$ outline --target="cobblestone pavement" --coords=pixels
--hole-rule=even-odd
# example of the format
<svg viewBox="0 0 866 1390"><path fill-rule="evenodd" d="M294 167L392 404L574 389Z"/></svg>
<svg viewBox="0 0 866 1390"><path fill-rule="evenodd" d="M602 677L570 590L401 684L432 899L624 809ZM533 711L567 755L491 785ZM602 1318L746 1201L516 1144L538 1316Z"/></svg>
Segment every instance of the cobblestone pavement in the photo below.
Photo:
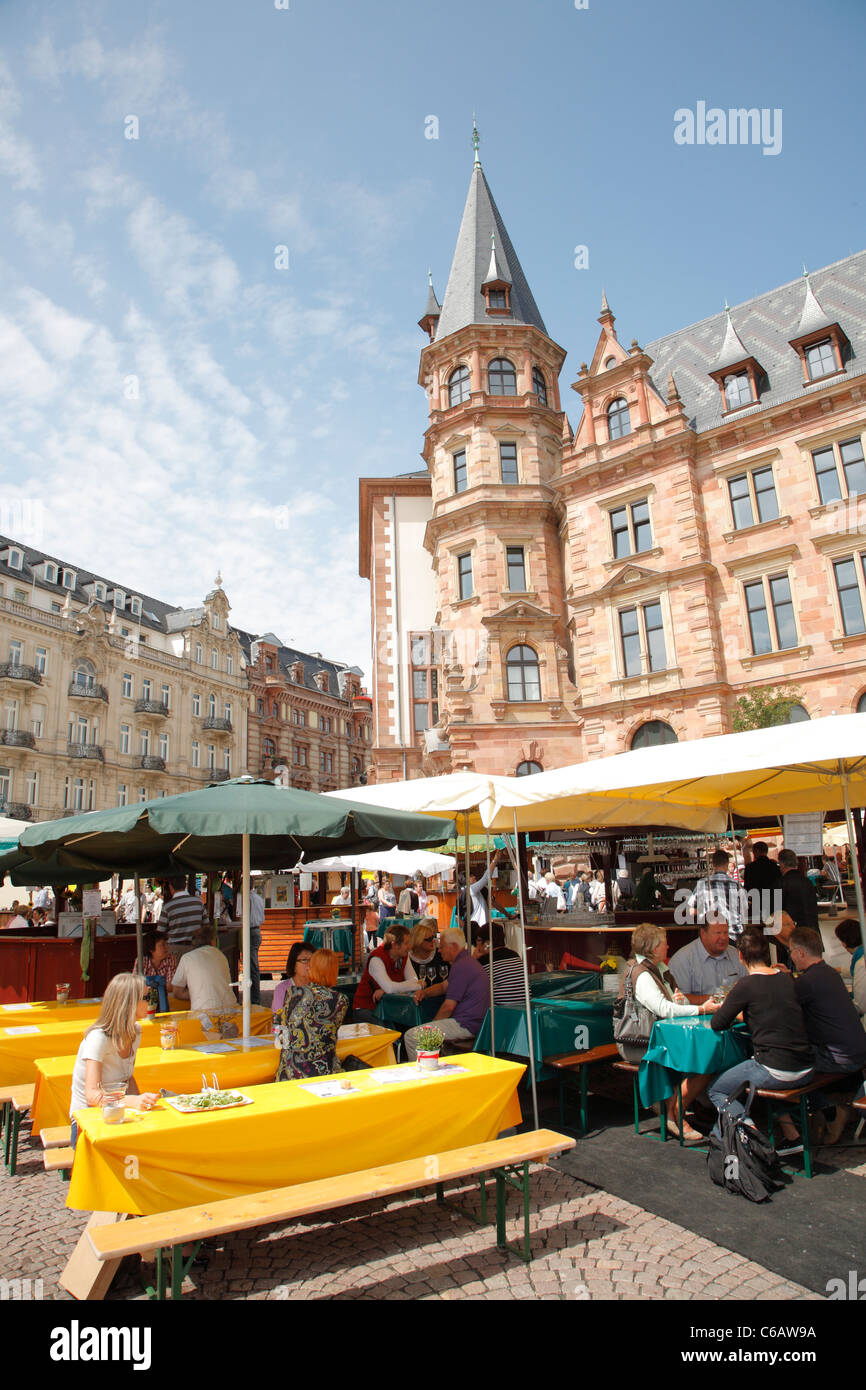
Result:
<svg viewBox="0 0 866 1390"><path fill-rule="evenodd" d="M184 1287L187 1297L206 1299L533 1299L814 1300L819 1295L679 1226L551 1168L538 1167L532 1178L533 1260L528 1264L497 1250L492 1226L480 1227L455 1210L439 1207L433 1196L341 1209L336 1225L319 1218L264 1228L209 1243L208 1261ZM41 1168L41 1151L24 1140L18 1176L0 1175L0 1278L42 1278L44 1299L68 1299L56 1282L87 1218L64 1207L66 1186ZM108 1297L123 1300L144 1298L139 1275L121 1270ZM478 1187L465 1189L457 1198L470 1210L479 1211ZM509 1235L519 1236L518 1198L513 1194Z"/></svg>

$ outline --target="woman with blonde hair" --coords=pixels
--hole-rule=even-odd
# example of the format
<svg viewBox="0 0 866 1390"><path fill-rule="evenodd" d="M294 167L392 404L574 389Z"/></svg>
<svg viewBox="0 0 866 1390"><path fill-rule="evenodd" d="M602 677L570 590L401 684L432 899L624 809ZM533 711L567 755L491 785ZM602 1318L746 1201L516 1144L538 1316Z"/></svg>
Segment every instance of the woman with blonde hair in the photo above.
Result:
<svg viewBox="0 0 866 1390"><path fill-rule="evenodd" d="M338 952L322 949L313 953L309 962L309 984L300 987L289 980L282 1006L277 1015L281 1055L275 1080L284 1080L329 1075L342 1070L336 1051L338 1032L348 1009L348 998L335 988L342 957Z"/></svg>
<svg viewBox="0 0 866 1390"><path fill-rule="evenodd" d="M640 1026L638 1031L648 1040L655 1020L695 1016L714 1013L720 1005L710 999L699 1005L688 1003L682 993L671 985L665 966L668 948L665 927L649 922L636 925L632 937L632 954L620 984L619 999L623 1001L623 1020L636 1017ZM682 1082L683 1112L683 1138L689 1142L702 1141L703 1135L686 1123L685 1114L688 1107L705 1089L711 1078L706 1075L688 1075ZM641 1060L647 1044L617 1040L617 1045L623 1059L634 1064ZM667 1102L667 1121L672 1133L679 1137L678 1097L675 1093Z"/></svg>
<svg viewBox="0 0 866 1390"><path fill-rule="evenodd" d="M353 1002L353 1021L379 1022L372 1011L384 993L414 993L419 987L414 967L408 958L410 946L410 934L408 928L401 924L392 924L386 929L382 944L369 954Z"/></svg>
<svg viewBox="0 0 866 1390"><path fill-rule="evenodd" d="M420 986L428 994L445 995L450 967L443 959L438 949L439 933L438 925L435 919L429 916L422 916L411 932L408 960L415 972Z"/></svg>
<svg viewBox="0 0 866 1390"><path fill-rule="evenodd" d="M136 1055L141 1037L140 1020L148 1014L147 986L143 978L129 973L121 973L113 978L107 986L98 1018L86 1031L79 1046L73 1072L70 1111L73 1146L77 1138L76 1112L84 1108L101 1106L112 1091L124 1087L127 1093L126 1103L130 1108L151 1109L158 1099L155 1093L139 1094L133 1075Z"/></svg>

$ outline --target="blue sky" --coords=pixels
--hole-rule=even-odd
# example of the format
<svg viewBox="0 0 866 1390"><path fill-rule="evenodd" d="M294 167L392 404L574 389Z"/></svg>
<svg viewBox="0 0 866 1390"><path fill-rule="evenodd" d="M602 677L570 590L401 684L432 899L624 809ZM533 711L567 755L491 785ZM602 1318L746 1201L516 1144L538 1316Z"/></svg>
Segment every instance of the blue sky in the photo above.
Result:
<svg viewBox="0 0 866 1390"><path fill-rule="evenodd" d="M570 0L288 0L188 0L134 5L5 1L0 7L0 514L6 525L20 500L41 502L42 548L172 603L199 602L220 568L236 623L368 668L369 595L357 572L357 477L416 470L426 418L417 370L428 265L441 299L471 171L471 117L476 109L484 168L550 334L568 350L564 384L594 348L601 287L606 289L622 340L645 342L798 276L864 247L862 60L866 21L862 0L731 0L722 8L701 0L592 0L581 10ZM782 109L782 152L767 157L758 146L678 146L673 139L675 110L706 106ZM574 269L575 246L588 246L589 269ZM275 267L275 247L288 247L288 268ZM425 138L426 117L438 118L438 139Z"/></svg>

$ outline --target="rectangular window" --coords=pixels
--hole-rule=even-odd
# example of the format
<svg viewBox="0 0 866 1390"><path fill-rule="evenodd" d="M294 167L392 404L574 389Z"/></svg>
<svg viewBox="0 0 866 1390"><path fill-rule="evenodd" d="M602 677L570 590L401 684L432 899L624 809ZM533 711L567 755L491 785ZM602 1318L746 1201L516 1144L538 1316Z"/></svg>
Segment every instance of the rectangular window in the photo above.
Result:
<svg viewBox="0 0 866 1390"><path fill-rule="evenodd" d="M763 580L745 585L746 604L748 613L753 654L767 653L773 650Z"/></svg>
<svg viewBox="0 0 866 1390"><path fill-rule="evenodd" d="M9 664L14 667L19 667L22 665L23 651L23 647L21 642L17 640L11 640L9 644Z"/></svg>
<svg viewBox="0 0 866 1390"><path fill-rule="evenodd" d="M31 708L31 731L36 738L41 738L44 733L45 706L41 705L33 705Z"/></svg>
<svg viewBox="0 0 866 1390"><path fill-rule="evenodd" d="M166 708L170 708L171 704L171 691L169 685L163 684L161 687L161 701Z"/></svg>
<svg viewBox="0 0 866 1390"><path fill-rule="evenodd" d="M10 769L6 767L0 767L0 803L4 803L11 799L12 781L12 773Z"/></svg>
<svg viewBox="0 0 866 1390"><path fill-rule="evenodd" d="M76 576L75 572L67 569L64 569L62 573L62 587L69 589L74 589L76 584Z"/></svg>
<svg viewBox="0 0 866 1390"><path fill-rule="evenodd" d="M143 756L149 756L151 749L151 745L150 732L147 728L140 730L140 754Z"/></svg>
<svg viewBox="0 0 866 1390"><path fill-rule="evenodd" d="M466 456L465 449L452 455L453 459L454 489L455 493L461 493L467 489L467 475Z"/></svg>
<svg viewBox="0 0 866 1390"><path fill-rule="evenodd" d="M500 443L499 448L500 458L501 480L503 484L515 484L519 483L517 460L517 443Z"/></svg>
<svg viewBox="0 0 866 1390"><path fill-rule="evenodd" d="M211 744L208 747L208 770L214 770L216 766L215 749L215 745Z"/></svg>
<svg viewBox="0 0 866 1390"><path fill-rule="evenodd" d="M414 703L413 710L414 732L421 732L430 727L429 720L429 706L427 702L422 703Z"/></svg>
<svg viewBox="0 0 866 1390"><path fill-rule="evenodd" d="M211 656L211 663L213 671L218 669L218 655L216 649L212 649Z"/></svg>
<svg viewBox="0 0 866 1390"><path fill-rule="evenodd" d="M772 468L768 467L730 479L728 484L734 527L738 530L755 525L756 516L759 523L778 519L779 513Z"/></svg>
<svg viewBox="0 0 866 1390"><path fill-rule="evenodd" d="M201 643L196 643L195 650L195 660L196 664L202 664L202 647Z"/></svg>
<svg viewBox="0 0 866 1390"><path fill-rule="evenodd" d="M839 449L849 495L856 495L860 496L866 494L866 468L861 438L841 443Z"/></svg>
<svg viewBox="0 0 866 1390"><path fill-rule="evenodd" d="M226 671L229 675L233 674L233 658L231 654L227 654L226 659Z"/></svg>
<svg viewBox="0 0 866 1390"><path fill-rule="evenodd" d="M45 579L47 583L53 584L57 584L58 580L58 568L56 564L50 562L46 562L45 567Z"/></svg>
<svg viewBox="0 0 866 1390"><path fill-rule="evenodd" d="M230 772L231 768L231 752L230 748L226 748L224 752L224 769Z"/></svg>
<svg viewBox="0 0 866 1390"><path fill-rule="evenodd" d="M304 767L306 767L308 763L308 749L305 747L299 747L299 764Z"/></svg>
<svg viewBox="0 0 866 1390"><path fill-rule="evenodd" d="M201 710L201 702L199 693L194 693L192 697L192 712L194 717L199 717Z"/></svg>
<svg viewBox="0 0 866 1390"><path fill-rule="evenodd" d="M166 733L160 733L159 738L159 755L162 759L167 761L169 757L169 735Z"/></svg>
<svg viewBox="0 0 866 1390"><path fill-rule="evenodd" d="M35 807L38 803L39 781L39 772L29 772L26 777L25 782L25 799L27 804Z"/></svg>
<svg viewBox="0 0 866 1390"><path fill-rule="evenodd" d="M118 807L124 807L128 805L128 788L126 784L119 784L117 801Z"/></svg>
<svg viewBox="0 0 866 1390"><path fill-rule="evenodd" d="M808 372L810 380L814 380L836 371L838 366L831 341L829 338L804 349Z"/></svg>
<svg viewBox="0 0 866 1390"><path fill-rule="evenodd" d="M20 571L23 569L23 552L17 549L10 549L7 563L10 568Z"/></svg>
<svg viewBox="0 0 866 1390"><path fill-rule="evenodd" d="M133 677L131 673L126 672L122 674L122 696L126 698L132 698L133 692Z"/></svg>
<svg viewBox="0 0 866 1390"><path fill-rule="evenodd" d="M652 534L648 499L643 499L611 511L610 518L613 552L613 558L623 558L652 548Z"/></svg>
<svg viewBox="0 0 866 1390"><path fill-rule="evenodd" d="M649 672L661 671L667 669L667 656L661 607L660 602L652 602L632 609L620 610L619 617L624 671L626 677L637 676L645 670Z"/></svg>
<svg viewBox="0 0 866 1390"><path fill-rule="evenodd" d="M198 741L192 741L192 768L200 768L200 745Z"/></svg>
<svg viewBox="0 0 866 1390"><path fill-rule="evenodd" d="M148 678L144 678L142 682L142 698L148 701L152 699L152 681Z"/></svg>
<svg viewBox="0 0 866 1390"><path fill-rule="evenodd" d="M854 556L834 562L834 571L842 618L845 636L866 633L863 605L859 586L856 560Z"/></svg>
<svg viewBox="0 0 866 1390"><path fill-rule="evenodd" d="M15 699L10 699L5 702L4 720L5 730L14 731L18 729L18 701Z"/></svg>
<svg viewBox="0 0 866 1390"><path fill-rule="evenodd" d="M125 606L126 600L124 592L116 589L113 594L113 603L115 608L121 610L125 610Z"/></svg>
<svg viewBox="0 0 866 1390"><path fill-rule="evenodd" d="M140 786L138 793L138 799L140 803L147 801L147 788L144 786Z"/></svg>
<svg viewBox="0 0 866 1390"><path fill-rule="evenodd" d="M748 583L744 586L753 653L761 654L776 650L783 650L796 646L798 637L789 580L786 574ZM773 616L773 628L770 623L770 610Z"/></svg>
<svg viewBox="0 0 866 1390"><path fill-rule="evenodd" d="M123 754L129 754L131 750L131 726L127 724L121 724L120 729L120 747L119 751Z"/></svg>
<svg viewBox="0 0 866 1390"><path fill-rule="evenodd" d="M775 624L778 647L783 650L796 646L798 638L789 580L787 575L770 578L769 584Z"/></svg>
<svg viewBox="0 0 866 1390"><path fill-rule="evenodd" d="M464 600L472 597L473 593L472 574L472 559L471 554L464 554L457 557L459 599Z"/></svg>
<svg viewBox="0 0 866 1390"><path fill-rule="evenodd" d="M224 705L224 715L225 719L231 722L232 718L232 707L230 703L226 702Z"/></svg>
<svg viewBox="0 0 866 1390"><path fill-rule="evenodd" d="M43 675L47 673L47 649L36 647L36 668L39 673Z"/></svg>
<svg viewBox="0 0 866 1390"><path fill-rule="evenodd" d="M514 592L526 592L526 585L525 555L523 547L507 547L507 564L508 590Z"/></svg>

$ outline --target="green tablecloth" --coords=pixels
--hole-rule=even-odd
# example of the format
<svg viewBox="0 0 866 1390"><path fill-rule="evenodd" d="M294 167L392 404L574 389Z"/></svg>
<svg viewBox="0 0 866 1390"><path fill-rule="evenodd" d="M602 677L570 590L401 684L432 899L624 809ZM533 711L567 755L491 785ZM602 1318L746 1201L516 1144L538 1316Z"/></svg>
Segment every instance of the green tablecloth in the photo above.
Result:
<svg viewBox="0 0 866 1390"><path fill-rule="evenodd" d="M385 1026L405 1030L433 1020L443 1001L441 996L422 1000L417 1006L411 994L384 994L374 1011L376 1018Z"/></svg>
<svg viewBox="0 0 866 1390"><path fill-rule="evenodd" d="M673 1094L682 1075L701 1074L718 1075L743 1061L751 1052L749 1035L742 1025L717 1032L712 1030L710 1017L657 1020L654 1024L649 1046L640 1066L639 1083L641 1100L647 1106L663 1101Z"/></svg>
<svg viewBox="0 0 866 1390"><path fill-rule="evenodd" d="M599 972L593 971L562 970L556 971L540 972L529 976L530 996L535 997L556 997L598 989L600 985Z"/></svg>
<svg viewBox="0 0 866 1390"><path fill-rule="evenodd" d="M305 923L303 941L315 950L324 948L331 949L339 952L351 962L353 954L353 931L350 923L322 921Z"/></svg>
<svg viewBox="0 0 866 1390"><path fill-rule="evenodd" d="M539 998L530 1000L536 1073L536 1080L543 1080L558 1074L551 1068L544 1066L543 1059L576 1051L584 1051L613 1041L613 995L598 991L588 991L568 998ZM495 1041L496 1053L528 1059L529 1051L525 1010L517 1006L495 1006ZM475 1051L490 1051L490 1016L488 1012L475 1044Z"/></svg>

